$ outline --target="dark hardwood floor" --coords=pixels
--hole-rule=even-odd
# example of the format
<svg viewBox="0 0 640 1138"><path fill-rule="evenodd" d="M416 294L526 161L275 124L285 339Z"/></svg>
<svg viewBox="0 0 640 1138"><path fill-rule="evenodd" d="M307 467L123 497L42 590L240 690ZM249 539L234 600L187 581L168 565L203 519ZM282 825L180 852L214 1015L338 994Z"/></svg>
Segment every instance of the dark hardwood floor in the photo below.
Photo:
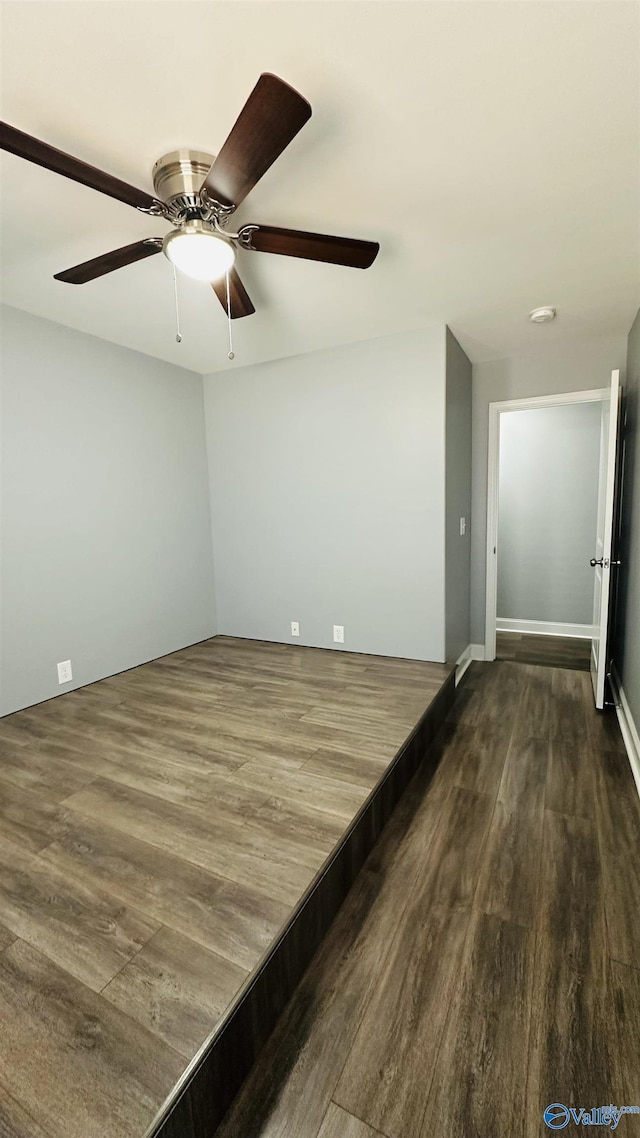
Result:
<svg viewBox="0 0 640 1138"><path fill-rule="evenodd" d="M372 853L252 1073L217 1134L217 1138L540 1138L549 1133L542 1111L554 1101L573 1107L640 1104L640 804L615 717L595 712L588 673L499 661L472 665L463 680L435 775L417 774ZM638 1120L629 1117L619 1125L630 1137Z"/></svg>
<svg viewBox="0 0 640 1138"><path fill-rule="evenodd" d="M252 975L421 716L452 676L447 666L220 637L0 719L0 1138L141 1138L202 1043L220 1023Z"/></svg>
<svg viewBox="0 0 640 1138"><path fill-rule="evenodd" d="M552 667L589 671L590 663L591 642L589 639L508 632L498 632L496 638L496 658Z"/></svg>

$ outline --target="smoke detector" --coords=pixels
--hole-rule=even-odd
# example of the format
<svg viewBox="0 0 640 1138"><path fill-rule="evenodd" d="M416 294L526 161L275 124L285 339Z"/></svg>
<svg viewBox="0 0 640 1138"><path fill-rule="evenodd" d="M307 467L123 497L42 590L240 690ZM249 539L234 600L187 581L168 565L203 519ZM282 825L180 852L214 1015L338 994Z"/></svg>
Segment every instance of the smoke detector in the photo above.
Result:
<svg viewBox="0 0 640 1138"><path fill-rule="evenodd" d="M549 306L543 306L533 309L529 314L529 319L535 323L547 323L552 321L556 315L556 308Z"/></svg>

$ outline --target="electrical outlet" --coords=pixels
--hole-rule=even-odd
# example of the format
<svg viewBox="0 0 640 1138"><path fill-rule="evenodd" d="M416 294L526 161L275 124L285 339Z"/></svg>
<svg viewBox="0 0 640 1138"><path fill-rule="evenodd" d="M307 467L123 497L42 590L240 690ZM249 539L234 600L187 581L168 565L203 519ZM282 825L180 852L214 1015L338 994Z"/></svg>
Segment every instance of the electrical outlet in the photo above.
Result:
<svg viewBox="0 0 640 1138"><path fill-rule="evenodd" d="M460 536L464 536L466 533L466 518L461 516L460 521Z"/></svg>
<svg viewBox="0 0 640 1138"><path fill-rule="evenodd" d="M299 626L299 622L295 621L291 621L291 635L297 638L300 634Z"/></svg>
<svg viewBox="0 0 640 1138"><path fill-rule="evenodd" d="M59 684L69 683L72 679L72 671L71 660L57 663L58 680Z"/></svg>
<svg viewBox="0 0 640 1138"><path fill-rule="evenodd" d="M333 641L337 643L344 643L344 626L334 625L333 628Z"/></svg>

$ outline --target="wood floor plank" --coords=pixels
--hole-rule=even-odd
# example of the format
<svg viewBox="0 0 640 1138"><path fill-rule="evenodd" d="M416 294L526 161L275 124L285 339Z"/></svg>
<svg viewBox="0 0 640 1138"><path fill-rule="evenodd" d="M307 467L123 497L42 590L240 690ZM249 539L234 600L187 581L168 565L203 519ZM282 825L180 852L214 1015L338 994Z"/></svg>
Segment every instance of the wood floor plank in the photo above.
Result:
<svg viewBox="0 0 640 1138"><path fill-rule="evenodd" d="M304 764L301 769L303 773L316 774L329 778L353 784L363 785L369 791L382 775L388 766L388 759L383 759L320 748Z"/></svg>
<svg viewBox="0 0 640 1138"><path fill-rule="evenodd" d="M616 1103L640 1105L640 968L627 966L613 959L611 963L612 991L612 1006L615 1010L615 1018L618 1030L618 1038L619 1082L616 1087L617 1098Z"/></svg>
<svg viewBox="0 0 640 1138"><path fill-rule="evenodd" d="M150 938L159 928L158 923L119 902L109 894L86 886L58 870L51 864L0 838L0 918L8 930L43 952L53 961L98 992Z"/></svg>
<svg viewBox="0 0 640 1138"><path fill-rule="evenodd" d="M485 912L527 927L533 927L537 917L537 901L542 840L545 784L549 745L545 740L532 739L524 744L517 738L512 741L505 764L485 849L475 901L475 906Z"/></svg>
<svg viewBox="0 0 640 1138"><path fill-rule="evenodd" d="M217 876L185 860L111 827L101 820L68 813L63 834L40 855L60 870L113 895L161 924L168 925L244 969L254 968L289 915L288 905L267 898L256 890Z"/></svg>
<svg viewBox="0 0 640 1138"><path fill-rule="evenodd" d="M305 726L310 724L346 733L353 732L360 736L371 736L376 739L396 739L398 731L407 735L414 725L418 715L391 716L387 712L368 709L359 713L352 708L344 709L337 705L325 702L314 707L301 716L300 722Z"/></svg>
<svg viewBox="0 0 640 1138"><path fill-rule="evenodd" d="M549 1103L558 1102L574 1105L609 1103L616 1084L616 1055L615 1022L612 1016L604 910L603 883L594 826L589 819L560 815L546 810L541 881L542 899L537 937L529 1061L527 1136L540 1138L542 1113Z"/></svg>
<svg viewBox="0 0 640 1138"><path fill-rule="evenodd" d="M525 666L504 661L495 661L493 668L488 669L472 665L469 671L469 677L476 691L481 697L481 714L483 723L504 721L506 708L510 709L510 718L514 727L520 716L515 714L519 703L530 686L531 673Z"/></svg>
<svg viewBox="0 0 640 1138"><path fill-rule="evenodd" d="M186 739L178 733L172 734L149 731L125 732L111 731L94 723L84 726L79 730L68 730L38 744L44 761L54 767L61 761L94 777L109 777L115 766L133 764L142 769L152 769L155 762L159 760L194 773L212 771L225 774L235 769L248 759L244 752L237 757L228 753L222 740L219 747L210 739L202 740Z"/></svg>
<svg viewBox="0 0 640 1138"><path fill-rule="evenodd" d="M574 670L553 668L550 675L551 691L554 705L559 707L563 698L570 698L578 704L584 717L586 708L590 708L591 704L586 705L584 700L585 678L579 671Z"/></svg>
<svg viewBox="0 0 640 1138"><path fill-rule="evenodd" d="M113 739L108 737L84 746L81 751L70 754L70 763L91 773L92 777L104 777L156 793L171 800L172 782L184 787L182 798L192 794L199 780L204 784L221 778L225 779L246 761L246 756L233 756L209 748L201 754L186 751L181 748L138 736Z"/></svg>
<svg viewBox="0 0 640 1138"><path fill-rule="evenodd" d="M50 803L46 797L41 795L34 790L26 790L4 782L0 787L0 833L31 852L37 852L54 840L61 828L61 807L56 803Z"/></svg>
<svg viewBox="0 0 640 1138"><path fill-rule="evenodd" d="M314 757L320 750L349 757L379 760L388 764L400 748L402 743L402 733L398 733L397 740L391 741L369 737L360 738L356 735L332 737L318 744L312 754L305 756L305 762Z"/></svg>
<svg viewBox="0 0 640 1138"><path fill-rule="evenodd" d="M102 991L104 997L189 1060L212 1030L248 975L246 971L169 929L163 927L147 943L131 962L124 967Z"/></svg>
<svg viewBox="0 0 640 1138"><path fill-rule="evenodd" d="M449 1138L466 1138L470 1135L507 1135L511 1138L520 1138L524 1134L531 983L533 975L535 936L533 932L496 917L475 912L471 919L461 971L455 986L451 1007L432 1079L427 1066L423 1077L431 1086L422 1127L423 1138L442 1133Z"/></svg>
<svg viewBox="0 0 640 1138"><path fill-rule="evenodd" d="M610 954L616 960L636 967L640 966L640 802L632 777L627 756L614 751L604 751L599 754L594 765L597 792L595 796L599 843L604 883L604 901L607 920L607 937Z"/></svg>
<svg viewBox="0 0 640 1138"><path fill-rule="evenodd" d="M154 750L158 742L184 754L199 754L206 757L217 749L211 740L215 729L210 722L201 725L195 718L182 724L177 722L166 723L160 715L151 716L147 719L135 716L125 721L122 717L112 721L106 713L102 713L72 732L65 728L49 734L49 742L61 742L69 746L69 750L86 754L88 750L97 749L102 756L108 758L110 748L121 750L128 746L133 750Z"/></svg>
<svg viewBox="0 0 640 1138"><path fill-rule="evenodd" d="M426 1074L434 1064L461 960L465 936L469 921L469 909L450 910L442 906L431 908L428 915L411 910L415 921L405 920L401 931L392 943L390 957L380 976L380 997L374 994L333 1096L336 1102L391 1138L413 1138L419 1134L429 1083Z"/></svg>
<svg viewBox="0 0 640 1138"><path fill-rule="evenodd" d="M317 1138L379 1138L379 1132L373 1130L366 1124L348 1113L334 1103L330 1103Z"/></svg>
<svg viewBox="0 0 640 1138"><path fill-rule="evenodd" d="M523 739L532 738L548 739L551 731L551 713L552 693L550 689L549 674L546 668L525 664L503 664L503 668L516 669L523 687L522 694L517 709L517 716L514 723L514 732L519 734Z"/></svg>
<svg viewBox="0 0 640 1138"><path fill-rule="evenodd" d="M256 788L227 772L218 770L211 763L206 770L194 771L173 762L166 762L156 755L145 757L145 762L130 752L126 760L115 763L111 760L103 764L104 775L111 781L122 784L179 805L204 807L208 804L245 815L255 812L267 799L268 792Z"/></svg>
<svg viewBox="0 0 640 1138"><path fill-rule="evenodd" d="M178 732L187 739L192 734L197 733L199 720L203 713L192 713L165 701L154 707L147 698L133 701L126 700L113 707L109 706L102 709L96 719L99 724L118 730L135 730L141 726L155 730L159 728ZM207 712L213 713L213 707L219 706L219 701L214 699L208 707Z"/></svg>
<svg viewBox="0 0 640 1138"><path fill-rule="evenodd" d="M0 1138L50 1138L41 1127L23 1109L0 1084Z"/></svg>
<svg viewBox="0 0 640 1138"><path fill-rule="evenodd" d="M547 807L559 813L581 817L593 818L595 810L595 796L594 775L591 750L585 743L575 742L568 738L554 738L551 742L549 750L549 762L547 774L546 799Z"/></svg>
<svg viewBox="0 0 640 1138"><path fill-rule="evenodd" d="M25 710L0 718L0 742L3 747L19 747L29 743L35 746L47 738L48 730L47 725L37 716L33 717L29 709Z"/></svg>
<svg viewBox="0 0 640 1138"><path fill-rule="evenodd" d="M55 804L93 780L92 772L84 772L61 757L52 761L52 756L35 749L28 744L19 748L3 748L0 760L0 783L2 787L8 784L27 791L34 791L45 796L49 803ZM4 794L0 786L0 797Z"/></svg>
<svg viewBox="0 0 640 1138"><path fill-rule="evenodd" d="M280 771L272 769L267 770L256 761L244 765L235 773L235 780L242 785L257 790L265 791L268 797L282 797L305 804L313 802L315 809L345 818L352 818L366 797L368 792L362 785L325 777L319 774L302 771L287 771L285 777Z"/></svg>
<svg viewBox="0 0 640 1138"><path fill-rule="evenodd" d="M454 787L444 806L430 849L422 880L415 882L413 893L391 944L376 986L333 1097L339 1105L391 1138L413 1138L419 1134L429 1088L425 1073L433 1068L460 964L476 885L480 857L493 806L492 800Z"/></svg>
<svg viewBox="0 0 640 1138"><path fill-rule="evenodd" d="M550 707L550 735L552 739L562 739L576 748L584 748L587 743L587 718L585 705L582 696L581 674L577 672L555 668L551 672L552 699Z"/></svg>
<svg viewBox="0 0 640 1138"><path fill-rule="evenodd" d="M266 821L277 833L294 838L298 842L308 842L314 848L321 850L328 850L333 847L345 831L344 816L316 810L311 803L289 798L271 797L255 811L255 821Z"/></svg>
<svg viewBox="0 0 640 1138"><path fill-rule="evenodd" d="M129 1138L143 1133L158 1105L185 1067L183 1058L26 943L18 941L0 956L0 1020L3 1026L0 1048L3 1078L25 1111L53 1138L104 1138L106 1125L110 1138Z"/></svg>
<svg viewBox="0 0 640 1138"><path fill-rule="evenodd" d="M461 725L457 731L449 749L447 761L450 768L453 781L459 786L470 791L489 795L495 798L502 776L512 731L512 724L508 721L497 723L490 721L472 727Z"/></svg>
<svg viewBox="0 0 640 1138"><path fill-rule="evenodd" d="M173 804L106 780L98 780L84 790L66 800L68 808L98 820L108 816L112 827L229 879L256 890L277 901L294 904L329 851L312 850L262 826L211 810L206 816L193 809ZM190 836L185 843L185 830Z"/></svg>

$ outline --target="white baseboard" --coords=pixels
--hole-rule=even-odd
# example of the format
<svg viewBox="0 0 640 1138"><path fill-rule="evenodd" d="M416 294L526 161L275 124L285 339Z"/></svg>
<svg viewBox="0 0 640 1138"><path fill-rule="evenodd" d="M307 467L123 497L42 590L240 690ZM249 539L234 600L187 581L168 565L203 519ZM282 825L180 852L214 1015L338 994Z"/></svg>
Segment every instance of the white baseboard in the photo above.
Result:
<svg viewBox="0 0 640 1138"><path fill-rule="evenodd" d="M457 686L473 661L484 661L485 657L485 646L480 644L469 644L465 649L456 662L456 673L455 684Z"/></svg>
<svg viewBox="0 0 640 1138"><path fill-rule="evenodd" d="M456 665L455 686L457 687L472 662L471 651L471 647L469 644L456 661Z"/></svg>
<svg viewBox="0 0 640 1138"><path fill-rule="evenodd" d="M593 637L593 625L540 621L510 618L497 618L496 627L498 632L512 632L524 634L541 635L590 639Z"/></svg>
<svg viewBox="0 0 640 1138"><path fill-rule="evenodd" d="M616 711L621 731L627 752L636 787L640 797L640 733L634 721L628 702L617 673L614 668L611 676L613 693L616 706Z"/></svg>

